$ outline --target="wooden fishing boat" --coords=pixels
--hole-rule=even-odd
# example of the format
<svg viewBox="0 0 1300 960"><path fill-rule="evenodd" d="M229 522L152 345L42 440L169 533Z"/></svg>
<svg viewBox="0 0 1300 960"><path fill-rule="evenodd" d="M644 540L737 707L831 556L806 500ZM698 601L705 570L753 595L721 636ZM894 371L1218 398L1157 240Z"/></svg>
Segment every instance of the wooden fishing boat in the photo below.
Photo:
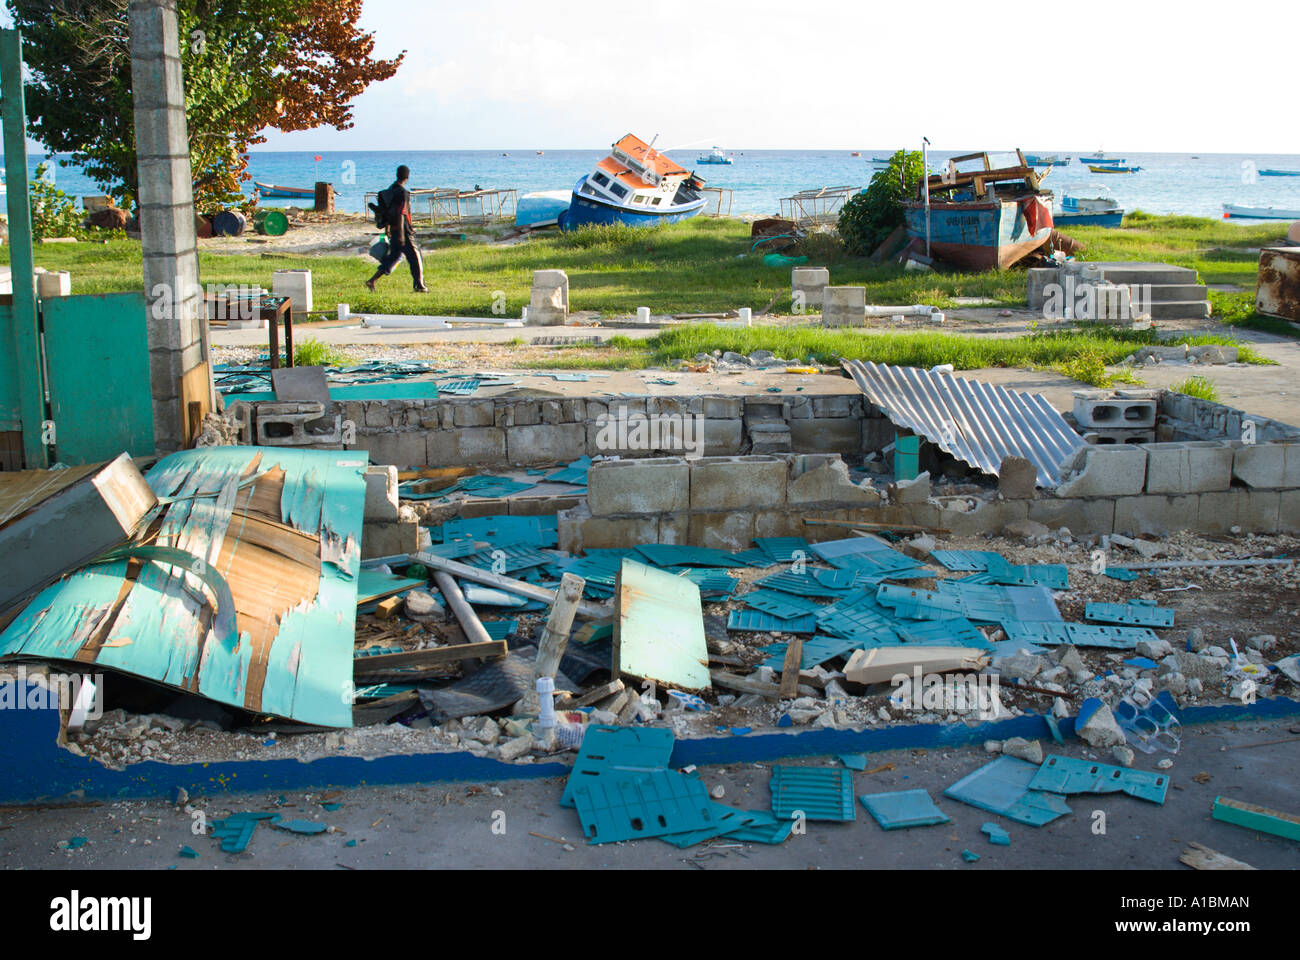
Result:
<svg viewBox="0 0 1300 960"><path fill-rule="evenodd" d="M274 185L253 181L261 197L270 198L289 198L314 199L315 195L314 188L299 188Z"/></svg>

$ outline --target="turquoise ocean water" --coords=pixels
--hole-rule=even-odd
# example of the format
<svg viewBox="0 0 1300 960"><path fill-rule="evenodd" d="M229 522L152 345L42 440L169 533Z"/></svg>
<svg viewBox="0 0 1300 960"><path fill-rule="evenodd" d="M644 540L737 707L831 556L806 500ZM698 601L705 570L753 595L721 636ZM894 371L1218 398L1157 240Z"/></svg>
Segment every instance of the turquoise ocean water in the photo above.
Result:
<svg viewBox="0 0 1300 960"><path fill-rule="evenodd" d="M399 163L411 166L413 187L516 188L520 194L538 190L567 190L607 152L603 150L513 150L447 151L251 152L248 167L253 179L278 185L310 187L317 179L334 182L338 210L362 211L365 193L388 186ZM1300 208L1300 177L1259 177L1257 169L1300 169L1300 155L1210 154L1135 153L1116 149L1107 152L1143 169L1132 175L1094 175L1077 158L1094 155L1094 151L1040 149L1039 154L1071 155L1070 165L1054 167L1044 185L1058 196L1112 196L1126 210L1222 217L1222 203ZM875 170L872 157L888 157L890 149L861 149L862 157L852 157L848 150L734 150L734 165L698 165L695 159L707 151L673 151L672 158L713 185L733 190L731 214L776 214L781 198L802 190L831 186L866 186ZM73 167L57 167L56 183L72 195L102 191ZM947 157L970 151L936 151L931 153L931 168L937 171ZM28 161L33 170L42 157L33 154ZM287 205L296 201L266 201L267 205Z"/></svg>

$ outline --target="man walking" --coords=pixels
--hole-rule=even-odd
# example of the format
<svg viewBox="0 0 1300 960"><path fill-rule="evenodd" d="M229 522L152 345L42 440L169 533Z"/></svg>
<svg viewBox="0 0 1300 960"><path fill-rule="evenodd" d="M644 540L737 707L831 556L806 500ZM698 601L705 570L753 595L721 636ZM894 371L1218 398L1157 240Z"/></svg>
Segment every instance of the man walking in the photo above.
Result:
<svg viewBox="0 0 1300 960"><path fill-rule="evenodd" d="M423 268L420 253L416 246L410 206L410 191L405 187L411 173L405 164L396 169L396 180L389 188L379 194L379 204L376 210L387 233L387 251L374 275L364 283L367 288L374 293L378 279L391 273L402 256L406 257L411 271L415 293L428 292L423 282Z"/></svg>

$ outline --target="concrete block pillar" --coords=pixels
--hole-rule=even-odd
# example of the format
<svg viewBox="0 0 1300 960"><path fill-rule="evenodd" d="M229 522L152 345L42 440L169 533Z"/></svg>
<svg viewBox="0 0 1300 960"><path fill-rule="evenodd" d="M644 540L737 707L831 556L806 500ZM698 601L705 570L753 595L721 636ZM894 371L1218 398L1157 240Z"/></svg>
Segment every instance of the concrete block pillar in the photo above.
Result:
<svg viewBox="0 0 1300 960"><path fill-rule="evenodd" d="M822 267L794 267L792 271L792 309L797 313L805 312L808 307L822 307L824 290L830 283L829 269Z"/></svg>
<svg viewBox="0 0 1300 960"><path fill-rule="evenodd" d="M822 322L824 327L865 326L866 299L865 286L826 286L824 293L825 298L822 309Z"/></svg>
<svg viewBox="0 0 1300 960"><path fill-rule="evenodd" d="M138 205L142 242L144 283L148 312L147 322L156 450L160 455L182 448L186 433L186 416L181 395L181 379L193 369L207 363L206 323L202 317L190 162L176 0L130 0L128 11L139 190ZM207 407L212 403L210 372L207 378Z"/></svg>
<svg viewBox="0 0 1300 960"><path fill-rule="evenodd" d="M534 270L530 303L528 311L527 325L562 325L566 322L569 308L569 283L567 275L563 270Z"/></svg>

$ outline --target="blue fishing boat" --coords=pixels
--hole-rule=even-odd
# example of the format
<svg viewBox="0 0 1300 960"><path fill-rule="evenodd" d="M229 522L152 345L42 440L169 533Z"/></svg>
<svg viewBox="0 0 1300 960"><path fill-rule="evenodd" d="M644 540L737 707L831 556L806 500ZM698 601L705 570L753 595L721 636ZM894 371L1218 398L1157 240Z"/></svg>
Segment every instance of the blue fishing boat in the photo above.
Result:
<svg viewBox="0 0 1300 960"><path fill-rule="evenodd" d="M1019 152L1017 165L993 169L987 152L951 158L944 173L930 176L918 188L918 199L903 202L908 237L924 242L928 232L931 255L959 267L976 270L1006 269L1050 242L1054 223L1051 209L1040 194L1040 178ZM959 170L958 164L981 160L983 169ZM924 197L927 189L930 197L928 208Z"/></svg>
<svg viewBox="0 0 1300 960"><path fill-rule="evenodd" d="M697 158L697 164L721 164L730 165L734 163L734 158L726 155L719 147L714 146L709 154L704 155Z"/></svg>
<svg viewBox="0 0 1300 960"><path fill-rule="evenodd" d="M571 192L567 190L529 192L523 195L517 202L515 221L516 227L529 229L555 225L560 217L569 207L572 197Z"/></svg>
<svg viewBox="0 0 1300 960"><path fill-rule="evenodd" d="M704 181L682 168L655 148L629 133L612 145L610 154L598 162L592 173L582 176L574 186L569 207L558 219L561 230L573 230L585 224L608 224L622 223L634 226L647 226L684 220L700 213L706 202L700 191Z"/></svg>
<svg viewBox="0 0 1300 960"><path fill-rule="evenodd" d="M1060 210L1054 213L1054 220L1057 226L1097 226L1109 228L1121 227L1124 212L1115 200L1107 197L1079 198L1062 195Z"/></svg>
<svg viewBox="0 0 1300 960"><path fill-rule="evenodd" d="M1107 157L1105 153L1099 150L1095 156L1086 157L1080 156L1079 161L1086 164L1092 163L1107 164L1123 164L1127 162L1125 158L1117 158Z"/></svg>
<svg viewBox="0 0 1300 960"><path fill-rule="evenodd" d="M1068 165L1071 158L1067 157L1062 158L1057 155L1044 156L1031 154L1025 154L1026 163L1032 166L1061 166Z"/></svg>
<svg viewBox="0 0 1300 960"><path fill-rule="evenodd" d="M1143 169L1139 166L1107 165L1088 164L1089 170L1094 173L1109 174L1134 173L1139 172Z"/></svg>
<svg viewBox="0 0 1300 960"><path fill-rule="evenodd" d="M1300 177L1300 171L1292 170L1260 169L1258 172L1260 176L1283 177Z"/></svg>
<svg viewBox="0 0 1300 960"><path fill-rule="evenodd" d="M315 193L314 188L297 188L280 186L254 181L254 185L261 197L268 198L289 198L314 199Z"/></svg>

